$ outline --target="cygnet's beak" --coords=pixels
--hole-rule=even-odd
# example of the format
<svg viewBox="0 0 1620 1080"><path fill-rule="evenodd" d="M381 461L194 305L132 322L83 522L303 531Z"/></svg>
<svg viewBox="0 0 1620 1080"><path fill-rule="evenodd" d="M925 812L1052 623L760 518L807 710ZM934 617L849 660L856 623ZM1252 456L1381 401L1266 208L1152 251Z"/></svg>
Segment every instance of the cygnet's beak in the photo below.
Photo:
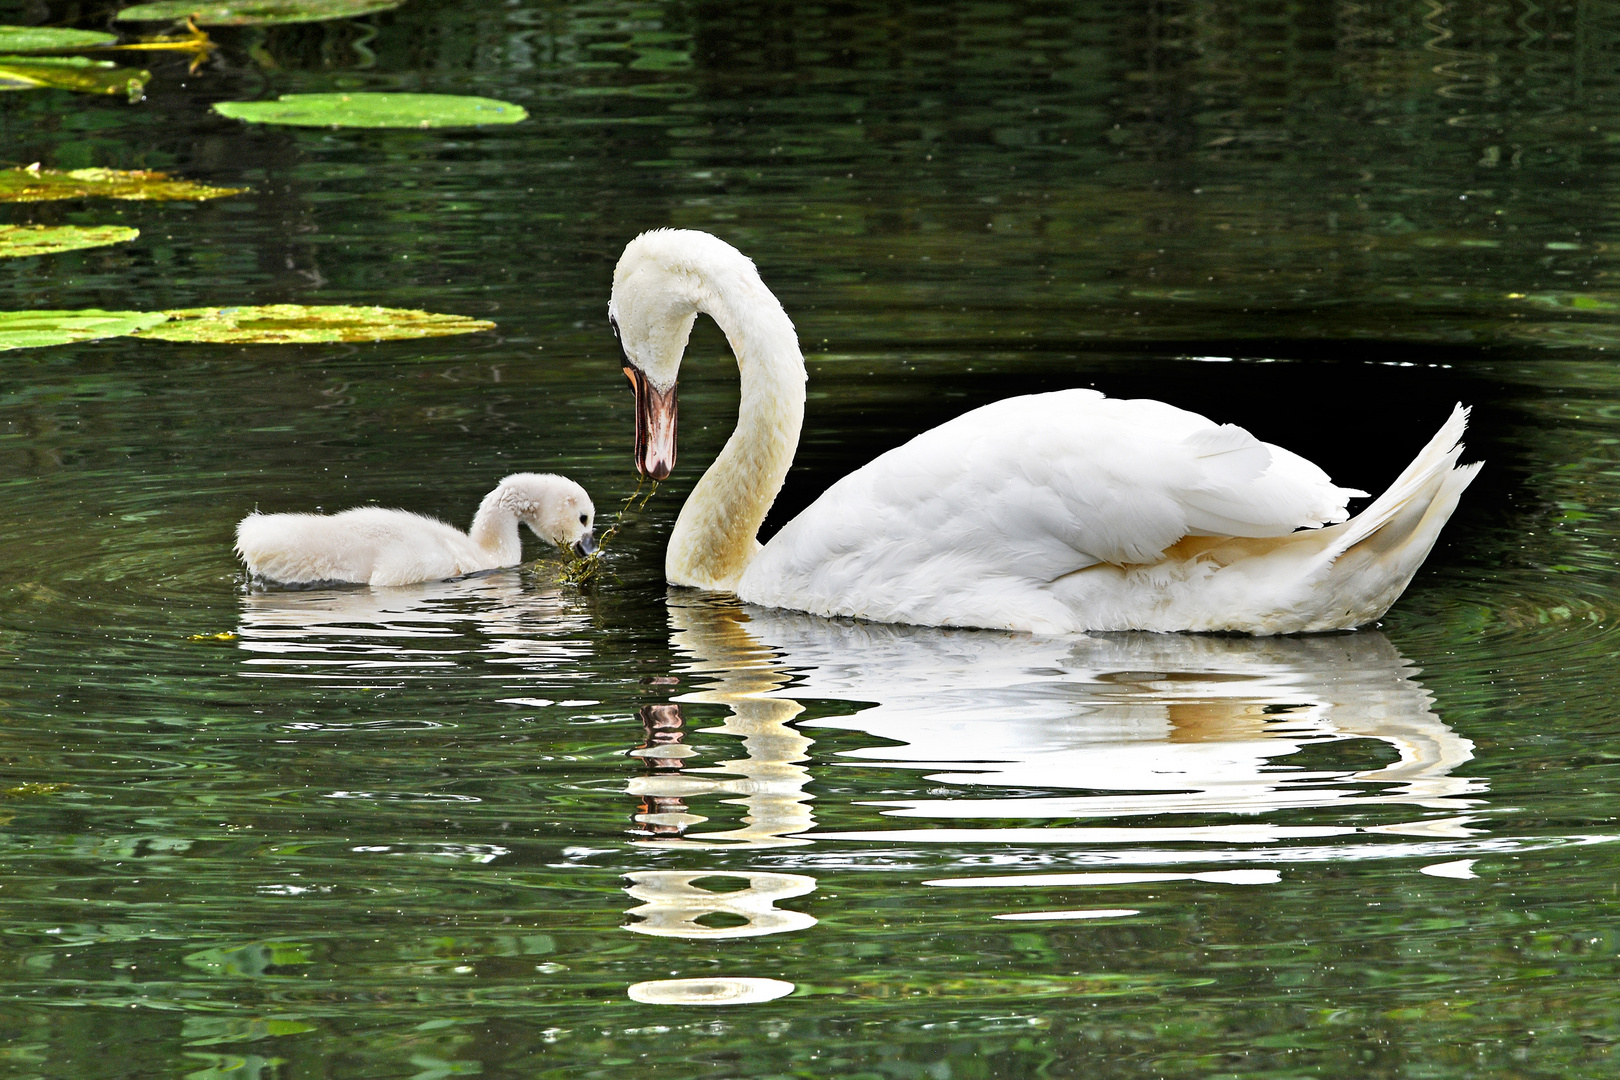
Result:
<svg viewBox="0 0 1620 1080"><path fill-rule="evenodd" d="M628 363L623 369L635 392L636 414L635 465L639 474L658 480L666 478L672 470L676 459L677 406L675 385L671 385L667 391L660 391L653 387L644 373Z"/></svg>
<svg viewBox="0 0 1620 1080"><path fill-rule="evenodd" d="M587 530L572 546L575 553L581 556L588 556L596 552L599 546L594 535L594 530Z"/></svg>

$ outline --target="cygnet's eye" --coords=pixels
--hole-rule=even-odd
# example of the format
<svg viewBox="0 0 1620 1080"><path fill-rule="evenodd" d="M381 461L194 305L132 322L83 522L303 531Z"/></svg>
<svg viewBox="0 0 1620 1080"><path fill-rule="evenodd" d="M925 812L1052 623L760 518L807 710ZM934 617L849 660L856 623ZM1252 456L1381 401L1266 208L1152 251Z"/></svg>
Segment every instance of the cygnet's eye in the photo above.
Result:
<svg viewBox="0 0 1620 1080"><path fill-rule="evenodd" d="M580 524L584 525L588 525L588 520L586 514L581 514L579 517Z"/></svg>

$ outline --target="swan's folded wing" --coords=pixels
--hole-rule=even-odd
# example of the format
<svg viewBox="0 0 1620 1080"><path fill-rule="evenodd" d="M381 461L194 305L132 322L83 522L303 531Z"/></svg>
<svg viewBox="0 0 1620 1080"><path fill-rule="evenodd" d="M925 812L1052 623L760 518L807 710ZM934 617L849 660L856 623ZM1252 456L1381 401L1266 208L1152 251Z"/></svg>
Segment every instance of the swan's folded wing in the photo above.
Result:
<svg viewBox="0 0 1620 1080"><path fill-rule="evenodd" d="M1150 564L1185 535L1266 537L1344 518L1348 490L1333 486L1323 471L1297 455L1254 439L1250 433L1156 401L1106 399L1094 391L1072 390L1005 400L973 411L919 436L838 482L774 538L748 577L761 581L767 573L819 580L818 593L904 578L919 586L935 581L1007 576L1049 581L1096 563Z"/></svg>
<svg viewBox="0 0 1620 1080"><path fill-rule="evenodd" d="M1191 534L1206 536L1260 537L1283 535L1301 527L1313 527L1346 520L1348 498L1367 495L1366 491L1336 487L1321 467L1281 447L1259 441L1243 428L1228 424L1197 431L1182 442L1193 454L1201 476L1197 484L1182 494Z"/></svg>

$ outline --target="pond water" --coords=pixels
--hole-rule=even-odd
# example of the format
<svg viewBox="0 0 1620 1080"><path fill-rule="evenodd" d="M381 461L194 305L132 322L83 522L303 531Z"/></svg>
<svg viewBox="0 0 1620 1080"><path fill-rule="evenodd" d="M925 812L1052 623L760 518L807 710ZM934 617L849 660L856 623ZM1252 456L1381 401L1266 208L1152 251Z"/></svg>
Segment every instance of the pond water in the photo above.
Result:
<svg viewBox="0 0 1620 1080"><path fill-rule="evenodd" d="M1604 3L1027 2L900 6L417 0L395 11L337 23L213 32L221 48L193 75L184 56L142 54L154 77L140 104L46 90L0 96L9 163L159 169L252 192L206 203L73 202L9 206L7 223L134 225L133 244L4 263L4 309L161 308L251 303L388 304L493 319L495 332L410 343L245 347L118 340L6 353L0 406L0 1072L17 1077L782 1077L1584 1077L1614 1072L1620 1024L1616 568L1620 497L1620 225L1620 18ZM497 477L522 469L566 471L592 491L605 522L631 490L632 409L605 314L613 260L638 230L669 225L712 230L752 255L798 325L812 370L806 438L769 530L843 473L932 424L1009 393L1081 385L1188 406L1309 455L1347 485L1381 489L1459 400L1474 406L1468 456L1488 464L1410 590L1376 629L1306 638L1110 635L1064 638L884 627L751 609L661 583L661 548L682 498L731 425L737 380L718 331L701 324L683 379L683 465L613 540L609 579L588 591L556 584L558 562L535 547L523 569L404 589L251 589L230 549L245 513L385 503L465 522ZM334 89L476 93L524 105L530 120L506 129L385 132L252 127L211 114L210 103ZM4 22L104 26L101 6L2 4Z"/></svg>

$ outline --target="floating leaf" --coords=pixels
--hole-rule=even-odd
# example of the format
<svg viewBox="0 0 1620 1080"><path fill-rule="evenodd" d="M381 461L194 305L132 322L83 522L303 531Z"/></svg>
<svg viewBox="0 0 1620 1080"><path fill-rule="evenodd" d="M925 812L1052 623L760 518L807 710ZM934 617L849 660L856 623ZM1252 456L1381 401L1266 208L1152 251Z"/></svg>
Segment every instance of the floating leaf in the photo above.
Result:
<svg viewBox="0 0 1620 1080"><path fill-rule="evenodd" d="M187 181L170 179L167 174L155 171L126 171L96 168L81 169L64 172L40 168L36 166L0 170L0 202L37 202L89 197L104 197L128 200L177 201L197 201L241 193L249 189L212 187Z"/></svg>
<svg viewBox="0 0 1620 1080"><path fill-rule="evenodd" d="M70 51L117 43L117 35L104 32L48 27L27 27L7 25L0 25L0 53L13 53Z"/></svg>
<svg viewBox="0 0 1620 1080"><path fill-rule="evenodd" d="M138 5L120 11L115 18L124 22L192 19L199 26L239 26L302 23L355 17L396 8L404 0L243 0L239 2L198 2L194 0L165 1Z"/></svg>
<svg viewBox="0 0 1620 1080"><path fill-rule="evenodd" d="M144 87L151 77L148 71L120 67L108 61L98 61L80 57L37 57L0 55L0 90L16 90L41 88L64 89L87 93L126 94L131 102L138 101L144 96Z"/></svg>
<svg viewBox="0 0 1620 1080"><path fill-rule="evenodd" d="M23 348L41 347L128 335L164 322L168 316L158 313L87 309L74 311L38 311L0 312L0 351Z"/></svg>
<svg viewBox="0 0 1620 1080"><path fill-rule="evenodd" d="M476 96L403 93L326 93L322 94L287 94L273 102L219 102L212 108L222 115L248 122L300 126L367 128L431 128L516 123L526 118L528 112L518 105Z"/></svg>
<svg viewBox="0 0 1620 1080"><path fill-rule="evenodd" d="M495 328L494 322L415 310L351 306L310 306L281 304L271 305L173 310L165 313L169 320L136 336L171 341L243 344L260 343L292 344L394 340L471 333Z"/></svg>
<svg viewBox="0 0 1620 1080"><path fill-rule="evenodd" d="M75 226L0 226L0 258L34 256L132 241L140 235L136 228L118 226L79 227Z"/></svg>

